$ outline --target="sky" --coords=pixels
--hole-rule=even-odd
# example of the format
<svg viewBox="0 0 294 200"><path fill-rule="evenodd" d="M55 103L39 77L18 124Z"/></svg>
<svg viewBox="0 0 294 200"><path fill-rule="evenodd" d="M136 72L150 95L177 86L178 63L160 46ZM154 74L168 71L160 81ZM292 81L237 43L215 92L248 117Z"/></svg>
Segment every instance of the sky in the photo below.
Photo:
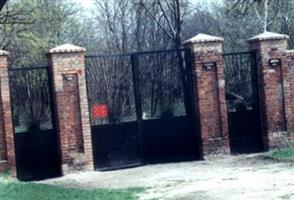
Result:
<svg viewBox="0 0 294 200"><path fill-rule="evenodd" d="M89 9L93 6L94 2L94 0L74 0L77 2L84 7L84 8Z"/></svg>

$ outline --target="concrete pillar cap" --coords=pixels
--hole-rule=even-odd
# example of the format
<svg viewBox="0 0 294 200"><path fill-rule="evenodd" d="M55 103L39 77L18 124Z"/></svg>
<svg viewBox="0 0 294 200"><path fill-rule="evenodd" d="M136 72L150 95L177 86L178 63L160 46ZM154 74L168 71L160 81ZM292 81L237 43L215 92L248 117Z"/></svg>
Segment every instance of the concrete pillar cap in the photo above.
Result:
<svg viewBox="0 0 294 200"><path fill-rule="evenodd" d="M5 56L9 55L9 52L8 51L0 50L0 56Z"/></svg>
<svg viewBox="0 0 294 200"><path fill-rule="evenodd" d="M70 44L63 44L65 45L61 45L54 48L50 49L48 53L50 54L57 53L73 53L86 52L86 49L82 47L77 46Z"/></svg>
<svg viewBox="0 0 294 200"><path fill-rule="evenodd" d="M223 42L224 40L223 38L215 36L204 34L199 34L190 39L184 42L184 46L185 45L196 43L214 42Z"/></svg>
<svg viewBox="0 0 294 200"><path fill-rule="evenodd" d="M288 35L271 32L267 32L267 31L263 33L253 37L247 40L249 42L261 41L270 40L280 40L287 39L285 40L289 39L289 36Z"/></svg>

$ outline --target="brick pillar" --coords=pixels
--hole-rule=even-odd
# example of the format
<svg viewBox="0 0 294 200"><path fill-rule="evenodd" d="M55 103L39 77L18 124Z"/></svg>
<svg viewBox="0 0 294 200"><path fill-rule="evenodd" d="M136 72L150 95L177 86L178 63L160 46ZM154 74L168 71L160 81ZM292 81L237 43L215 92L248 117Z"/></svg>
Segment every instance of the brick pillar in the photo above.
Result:
<svg viewBox="0 0 294 200"><path fill-rule="evenodd" d="M66 174L76 170L74 165L84 160L84 170L94 170L92 149L91 132L88 105L85 71L85 60L84 56L86 49L72 45L67 44L54 48L49 51L49 57L53 79L56 113L57 126L60 140L60 148L63 174Z"/></svg>
<svg viewBox="0 0 294 200"><path fill-rule="evenodd" d="M283 62L283 66L284 82L284 86L285 90L284 91L285 103L285 107L287 123L287 129L290 141L294 144L294 51L290 50L285 52Z"/></svg>
<svg viewBox="0 0 294 200"><path fill-rule="evenodd" d="M278 147L282 147L288 143L290 136L287 130L286 108L285 105L287 99L285 97L287 89L284 81L286 76L285 71L287 63L283 52L288 48L288 41L289 36L275 33L266 32L256 36L248 40L250 48L258 52L258 75L261 112L264 145L266 149L272 149Z"/></svg>
<svg viewBox="0 0 294 200"><path fill-rule="evenodd" d="M223 38L221 38L203 34L200 34L185 42L185 46L191 49L194 55L193 58L193 73L196 95L196 104L199 110L200 124L203 153L205 155L219 153L228 153L230 152L228 131L227 108L225 97L224 63L222 52L222 48Z"/></svg>
<svg viewBox="0 0 294 200"><path fill-rule="evenodd" d="M5 137L5 132L4 123L5 125L3 114L3 109L2 98L0 98L0 118L1 116L0 121L0 162L3 161L7 160L6 146ZM0 93L1 94L2 94L1 90ZM1 60L1 56L0 58ZM2 81L2 78L1 79Z"/></svg>
<svg viewBox="0 0 294 200"><path fill-rule="evenodd" d="M0 122L0 169L4 170L7 165L10 170L10 174L13 176L16 176L15 152L14 147L14 134L12 120L12 115L10 99L9 77L8 72L8 64L7 60L8 52L4 51L0 51L0 96L1 94L0 103L0 117L1 115Z"/></svg>

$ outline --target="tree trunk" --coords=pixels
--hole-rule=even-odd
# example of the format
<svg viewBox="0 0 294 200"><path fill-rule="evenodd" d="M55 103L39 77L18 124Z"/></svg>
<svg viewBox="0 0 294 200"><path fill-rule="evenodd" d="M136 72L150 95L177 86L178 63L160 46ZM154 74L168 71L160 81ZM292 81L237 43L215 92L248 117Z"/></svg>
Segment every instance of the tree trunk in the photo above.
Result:
<svg viewBox="0 0 294 200"><path fill-rule="evenodd" d="M264 10L265 8L264 12L265 12L264 24L264 32L268 31L267 30L268 18L268 0L265 0Z"/></svg>

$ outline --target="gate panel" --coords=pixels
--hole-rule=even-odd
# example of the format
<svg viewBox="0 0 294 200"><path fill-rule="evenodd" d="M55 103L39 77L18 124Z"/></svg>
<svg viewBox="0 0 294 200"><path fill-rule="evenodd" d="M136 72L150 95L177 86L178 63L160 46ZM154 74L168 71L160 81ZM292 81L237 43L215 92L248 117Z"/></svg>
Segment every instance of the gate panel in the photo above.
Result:
<svg viewBox="0 0 294 200"><path fill-rule="evenodd" d="M189 60L185 60L185 51L181 50L177 51L160 51L154 52L138 53L138 67L138 79L140 98L142 113L141 131L143 144L142 145L144 160L148 163L153 163L175 161L186 161L198 159L201 153L197 152L198 148L197 137L195 126L196 121L191 114L195 109L191 104L193 96L189 87L189 71L191 67Z"/></svg>
<svg viewBox="0 0 294 200"><path fill-rule="evenodd" d="M192 131L194 128L191 123L189 117L185 116L181 116L179 117L175 117L158 119L154 119L144 120L142 124L143 146L144 158L146 163L174 162L195 160L200 157L197 151L197 140L195 135L193 135Z"/></svg>
<svg viewBox="0 0 294 200"><path fill-rule="evenodd" d="M167 51L143 52L125 55L103 56L88 56L86 68L87 77L88 95L91 114L92 136L95 168L101 170L117 169L149 163L154 163L172 161L186 161L200 158L199 146L199 140L197 137L195 124L197 120L195 118L194 95L191 86L191 82L192 72L190 59L190 50L187 54L185 50L171 50Z"/></svg>
<svg viewBox="0 0 294 200"><path fill-rule="evenodd" d="M96 169L103 170L108 170L128 167L137 166L141 164L139 147L139 139L137 129L138 127L137 122L125 122L127 123L110 124L97 126L93 126L92 129L93 148L95 164Z"/></svg>
<svg viewBox="0 0 294 200"><path fill-rule="evenodd" d="M14 131L17 172L18 179L25 181L38 180L60 176L60 162L58 148L57 132L54 123L53 104L51 92L51 83L50 81L48 67L18 68L10 68L9 71L11 97L13 117Z"/></svg>
<svg viewBox="0 0 294 200"><path fill-rule="evenodd" d="M140 138L139 136L135 100L132 67L132 60L130 55L123 55L119 56L89 56L86 60L86 68L88 95L91 118L92 139L93 143L93 149L95 168L100 170L109 169L115 169L133 166L141 165L140 146Z"/></svg>
<svg viewBox="0 0 294 200"><path fill-rule="evenodd" d="M243 52L239 53L224 54L225 64L226 92L226 97L228 109L228 114L229 126L231 149L232 153L252 153L262 151L263 147L261 127L261 119L258 90L257 71L256 52Z"/></svg>

